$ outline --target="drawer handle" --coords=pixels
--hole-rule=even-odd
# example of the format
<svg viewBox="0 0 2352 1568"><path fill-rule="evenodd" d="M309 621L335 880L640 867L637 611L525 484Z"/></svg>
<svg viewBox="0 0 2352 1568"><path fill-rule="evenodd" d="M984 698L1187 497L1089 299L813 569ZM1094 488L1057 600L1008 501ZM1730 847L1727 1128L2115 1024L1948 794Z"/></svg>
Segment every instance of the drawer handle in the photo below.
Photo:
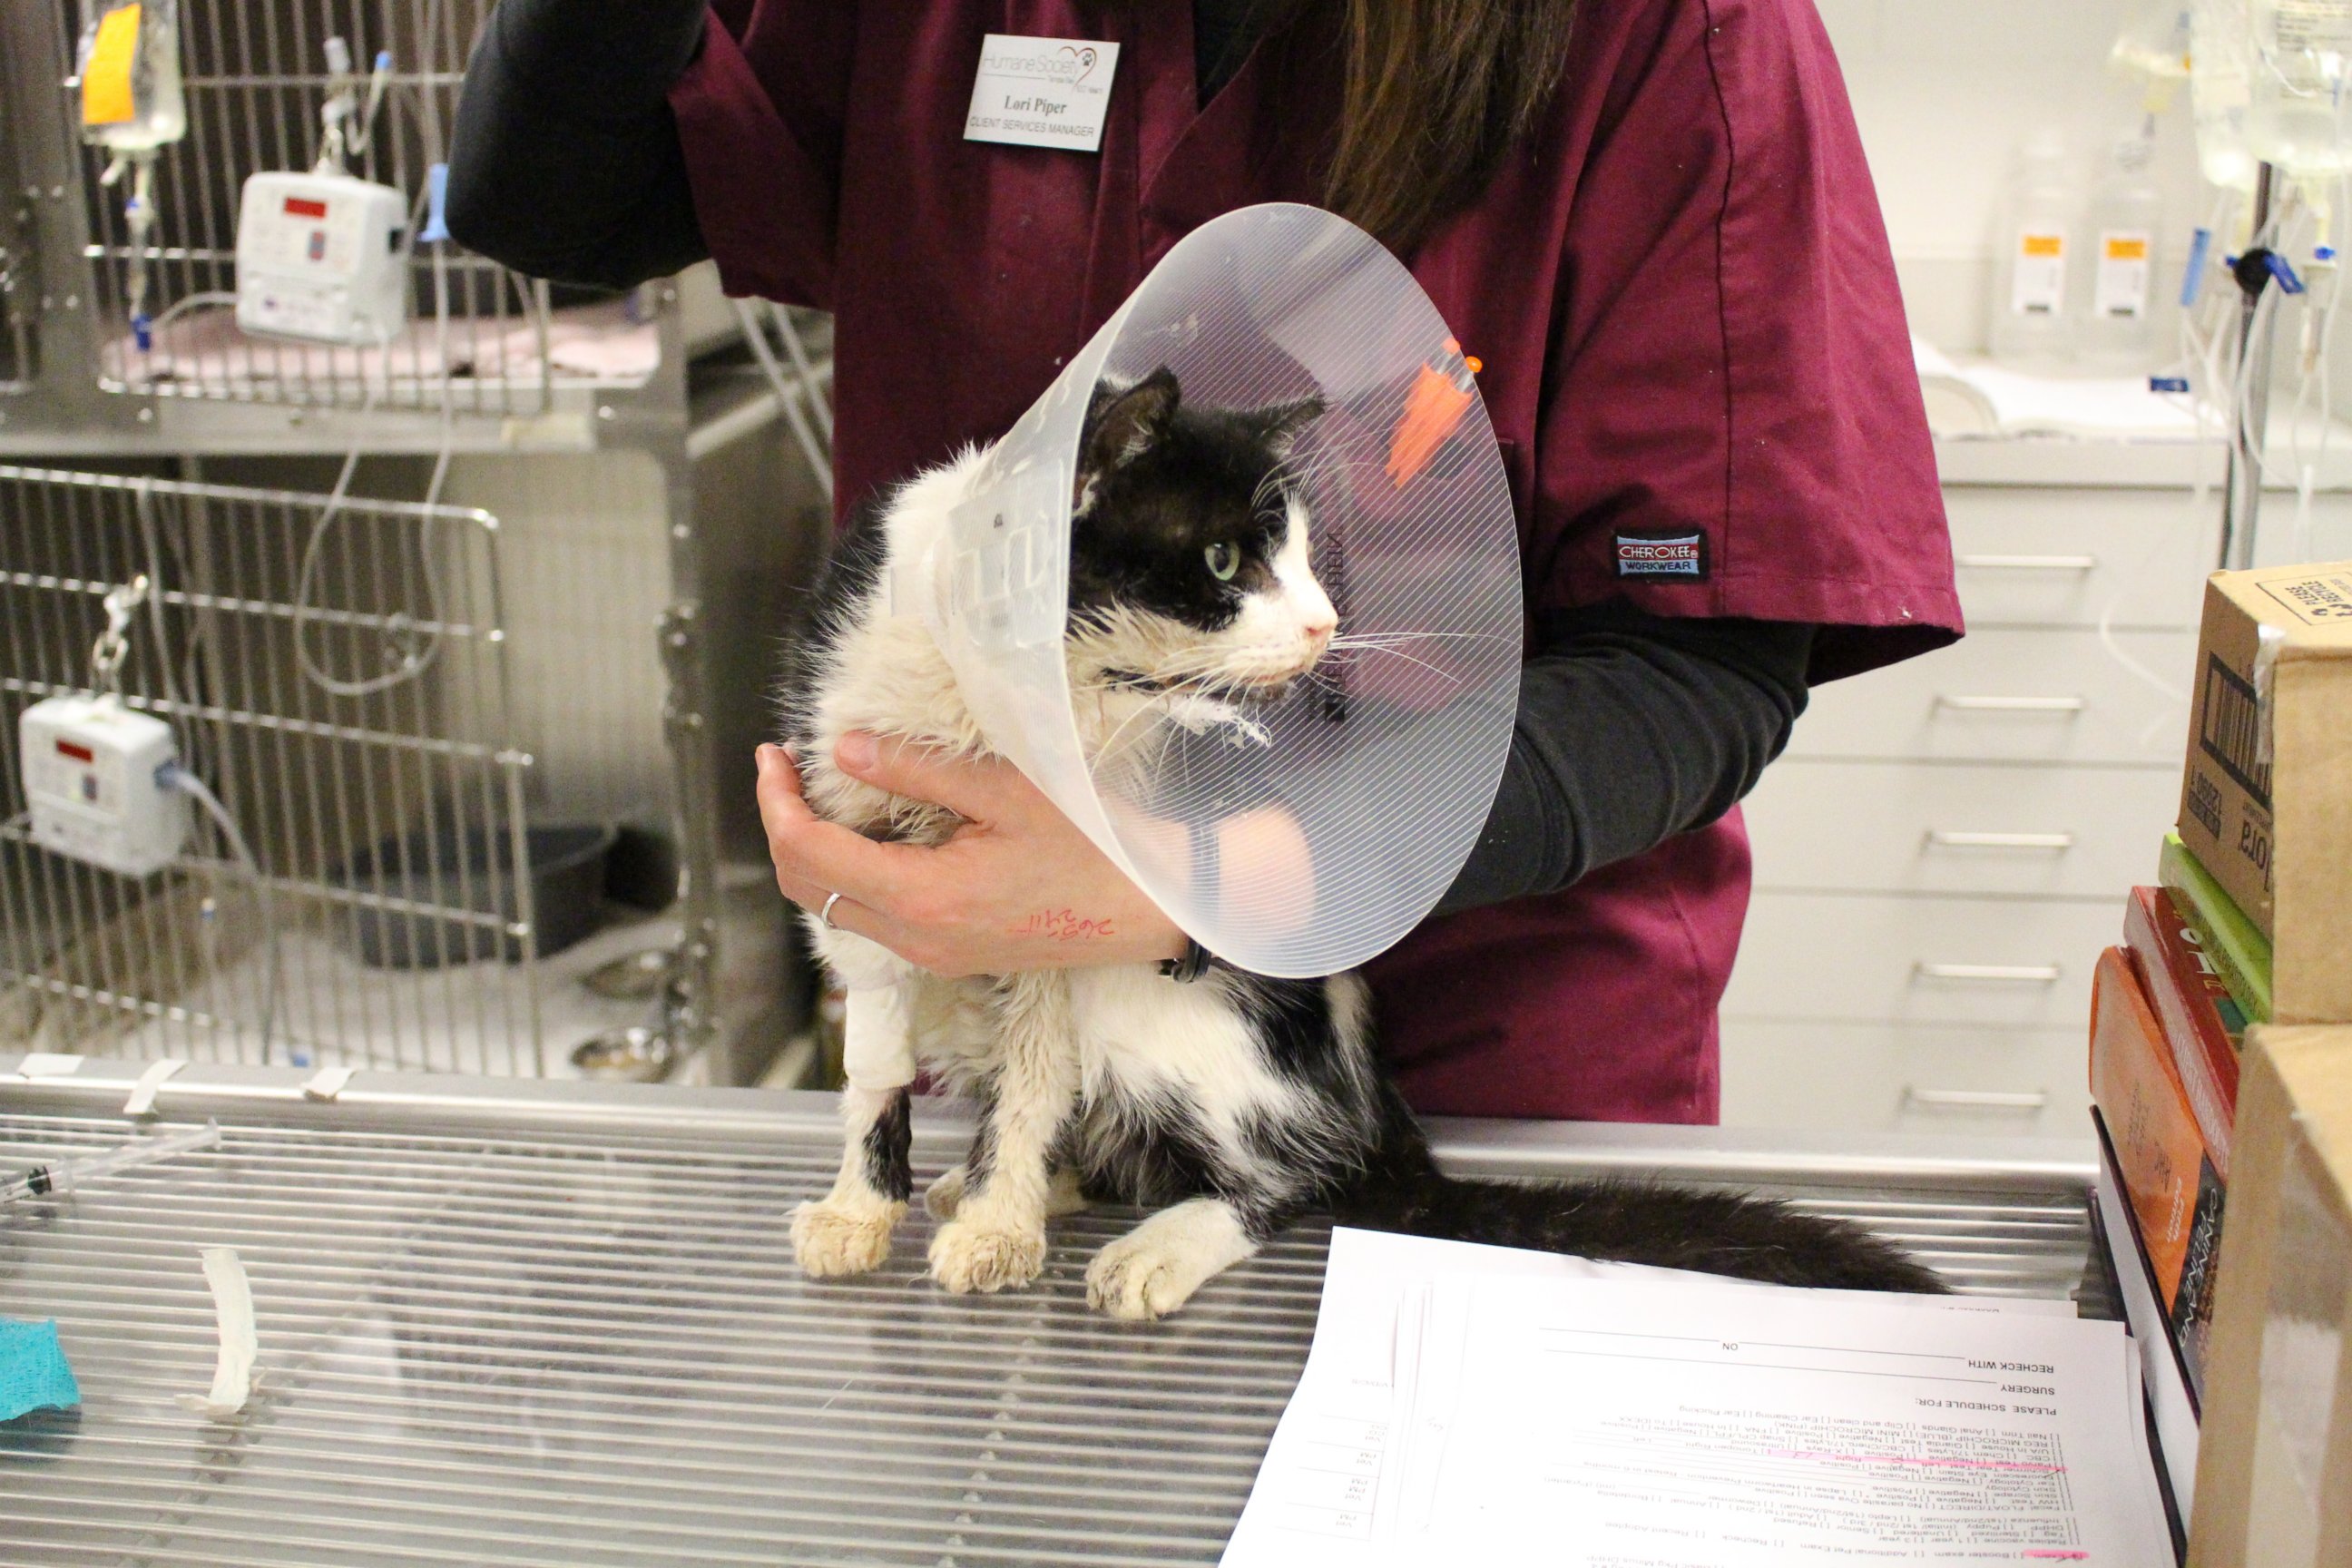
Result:
<svg viewBox="0 0 2352 1568"><path fill-rule="evenodd" d="M1915 975L1920 979L1999 984L2052 984L2063 978L2063 968L2056 963L2035 965L2003 965L1920 962L1916 964Z"/></svg>
<svg viewBox="0 0 2352 1568"><path fill-rule="evenodd" d="M1988 553L1963 553L1956 557L1956 566L1966 569L2081 574L2095 570L2098 564L2097 557L2090 555L2039 555Z"/></svg>
<svg viewBox="0 0 2352 1568"><path fill-rule="evenodd" d="M2042 1110L2050 1101L2047 1091L2020 1092L1921 1089L1906 1085L1902 1098L1905 1105L1933 1109L1958 1109L1996 1110L2031 1114Z"/></svg>
<svg viewBox="0 0 2352 1568"><path fill-rule="evenodd" d="M2080 713L2087 708L2087 700L2081 697L1985 696L1938 694L1935 701L1938 708L1962 711L2068 714Z"/></svg>
<svg viewBox="0 0 2352 1568"><path fill-rule="evenodd" d="M2073 833L2017 833L1930 830L1927 837L1927 843L1935 847L2034 850L2064 853L2075 846L2076 838Z"/></svg>

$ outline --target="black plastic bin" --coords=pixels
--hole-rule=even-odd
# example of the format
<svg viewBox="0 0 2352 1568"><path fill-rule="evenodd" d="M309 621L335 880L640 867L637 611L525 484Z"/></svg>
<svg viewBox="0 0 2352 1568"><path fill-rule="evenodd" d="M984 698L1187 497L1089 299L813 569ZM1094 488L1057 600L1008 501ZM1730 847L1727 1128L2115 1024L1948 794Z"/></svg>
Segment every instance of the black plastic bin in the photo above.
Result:
<svg viewBox="0 0 2352 1568"><path fill-rule="evenodd" d="M386 839L328 873L331 883L355 893L407 902L477 910L512 923L520 909L509 834L446 827ZM618 835L611 826L558 826L527 829L526 838L539 955L551 955L588 936L602 923L605 863ZM352 907L350 927L360 958L371 966L394 969L429 969L497 956L509 963L521 960L524 944L502 928L362 904Z"/></svg>

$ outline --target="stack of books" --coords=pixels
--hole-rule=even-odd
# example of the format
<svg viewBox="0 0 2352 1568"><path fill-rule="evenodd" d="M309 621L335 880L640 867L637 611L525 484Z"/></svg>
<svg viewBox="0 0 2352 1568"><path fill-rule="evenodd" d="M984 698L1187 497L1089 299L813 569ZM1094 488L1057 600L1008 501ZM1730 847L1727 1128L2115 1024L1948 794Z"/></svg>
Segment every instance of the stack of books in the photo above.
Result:
<svg viewBox="0 0 2352 1568"><path fill-rule="evenodd" d="M2167 841L2158 885L2132 890L2120 945L2103 955L2096 973L2090 1056L2091 1089L2101 1146L2100 1229L2142 1358L2156 1437L2177 1505L2185 1518L2191 1496L2237 1099L2240 1050L2246 1027L2267 1017L2268 945L2174 836Z"/></svg>
<svg viewBox="0 0 2352 1568"><path fill-rule="evenodd" d="M2089 1078L2103 1167L2095 1217L2140 1356L2160 1466L2181 1519L2191 1513L2220 1294L2227 1290L2222 1245L2238 1126L2241 1057L2252 1026L2335 1018L2352 999L2344 948L2352 943L2352 901L2339 896L2347 805L2337 719L2352 669L2352 570L2333 565L2216 574L2208 584L2177 832L2166 835L2155 885L2131 890L2120 945L2103 954L2095 975ZM2224 1378L2210 1384L2216 1405L2242 1396ZM2239 1206L2251 1215L2266 1200L2258 1193Z"/></svg>
<svg viewBox="0 0 2352 1568"><path fill-rule="evenodd" d="M2343 1375L2343 1346L2352 1341L2352 561L2216 573L2207 579L2175 843L2167 846L2158 878L2199 929L2206 963L2251 1025L2243 1055L2209 1049L2193 1007L2170 1010L2153 973L2138 976L2214 1174L2213 1207L2228 1198L2220 1258L2200 1260L2194 1196L2178 1196L2190 1210L2168 1328L2197 1403L2201 1445L2189 1556L2202 1568L2352 1562L2352 1381ZM2169 1273L2162 1210L2147 1203L2141 1127L2103 1104L2129 1218L2141 1226L2123 1262L2147 1261L2159 1291Z"/></svg>
<svg viewBox="0 0 2352 1568"><path fill-rule="evenodd" d="M2209 578L2194 676L2179 815L2159 858L2158 887L2134 890L2123 945L2103 956L2095 990L2090 1072L2105 1168L2096 1208L2138 1352L2160 1464L2188 1530L2188 1558L2200 1568L2352 1562L2352 1382L2340 1375L2343 1344L2352 1341L2352 562L2217 573Z"/></svg>

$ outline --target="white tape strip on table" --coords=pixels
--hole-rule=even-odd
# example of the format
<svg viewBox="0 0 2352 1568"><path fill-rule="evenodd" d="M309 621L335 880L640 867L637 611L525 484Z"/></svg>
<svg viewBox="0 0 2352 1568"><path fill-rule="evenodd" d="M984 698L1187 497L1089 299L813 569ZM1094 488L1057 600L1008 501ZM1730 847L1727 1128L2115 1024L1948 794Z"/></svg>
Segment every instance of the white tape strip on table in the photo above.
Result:
<svg viewBox="0 0 2352 1568"><path fill-rule="evenodd" d="M307 1099L318 1100L331 1100L337 1098L354 1074L355 1068L339 1065L323 1068L301 1085L301 1091Z"/></svg>
<svg viewBox="0 0 2352 1568"><path fill-rule="evenodd" d="M69 1076L79 1071L84 1058L75 1054L33 1052L26 1054L16 1068L19 1077L26 1080Z"/></svg>
<svg viewBox="0 0 2352 1568"><path fill-rule="evenodd" d="M153 1112L157 1094L163 1083L187 1065L184 1059L167 1058L152 1063L136 1081L121 1111L125 1116L143 1116Z"/></svg>
<svg viewBox="0 0 2352 1568"><path fill-rule="evenodd" d="M178 1402L186 1408L215 1420L225 1420L240 1413L251 1394L257 1348L256 1317L249 1281L236 1251L229 1247L202 1247L204 1272L212 1291L216 1312L219 1352L214 1380L206 1396L178 1394Z"/></svg>

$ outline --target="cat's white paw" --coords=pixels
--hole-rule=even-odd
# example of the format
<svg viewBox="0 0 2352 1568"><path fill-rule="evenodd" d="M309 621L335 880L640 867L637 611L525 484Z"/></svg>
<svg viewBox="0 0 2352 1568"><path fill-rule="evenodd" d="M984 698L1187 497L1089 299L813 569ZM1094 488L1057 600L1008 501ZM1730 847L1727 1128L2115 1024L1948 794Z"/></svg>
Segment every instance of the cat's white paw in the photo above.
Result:
<svg viewBox="0 0 2352 1568"><path fill-rule="evenodd" d="M1107 1246L1090 1263L1087 1274L1088 1305L1114 1318L1140 1321L1155 1321L1179 1310L1202 1281L1180 1249L1166 1247L1132 1235Z"/></svg>
<svg viewBox="0 0 2352 1568"><path fill-rule="evenodd" d="M1088 1305L1115 1318L1142 1321L1154 1321L1178 1310L1211 1278L1256 1250L1230 1208L1214 1199L1195 1199L1154 1215L1129 1234L1106 1246L1090 1263L1087 1275Z"/></svg>
<svg viewBox="0 0 2352 1568"><path fill-rule="evenodd" d="M1042 1270L1046 1241L1041 1228L988 1225L967 1216L949 1220L935 1233L929 1249L930 1274L942 1288L959 1293L990 1293L1029 1284Z"/></svg>
<svg viewBox="0 0 2352 1568"><path fill-rule="evenodd" d="M887 1259L893 1230L905 1211L906 1205L881 1199L862 1200L830 1197L821 1201L803 1203L794 1213L791 1230L797 1260L803 1270L813 1277L836 1277L869 1272Z"/></svg>
<svg viewBox="0 0 2352 1568"><path fill-rule="evenodd" d="M958 1164L948 1169L931 1182L926 1189L924 1202L927 1212L936 1221L945 1222L953 1218L962 1199L968 1177L968 1166Z"/></svg>

